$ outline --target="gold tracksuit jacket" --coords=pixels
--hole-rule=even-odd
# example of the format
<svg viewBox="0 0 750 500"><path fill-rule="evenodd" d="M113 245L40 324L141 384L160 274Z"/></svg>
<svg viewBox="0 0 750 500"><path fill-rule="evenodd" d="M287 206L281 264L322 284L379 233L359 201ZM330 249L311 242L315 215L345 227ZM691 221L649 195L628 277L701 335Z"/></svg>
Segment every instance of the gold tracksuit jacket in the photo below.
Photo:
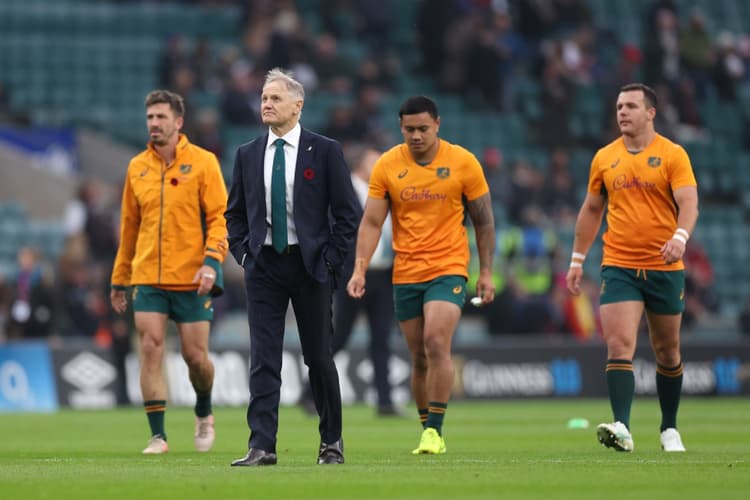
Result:
<svg viewBox="0 0 750 500"><path fill-rule="evenodd" d="M147 149L136 156L129 163L123 189L121 209L120 242L112 273L111 284L116 288L134 285L148 285L170 290L184 291L198 289L198 284L191 281L203 263L211 265L217 272L216 284L222 288L221 265L227 253L227 232L224 214L227 203L227 191L218 161L214 154L190 143L185 135L180 134L174 162L167 166L150 143Z"/></svg>

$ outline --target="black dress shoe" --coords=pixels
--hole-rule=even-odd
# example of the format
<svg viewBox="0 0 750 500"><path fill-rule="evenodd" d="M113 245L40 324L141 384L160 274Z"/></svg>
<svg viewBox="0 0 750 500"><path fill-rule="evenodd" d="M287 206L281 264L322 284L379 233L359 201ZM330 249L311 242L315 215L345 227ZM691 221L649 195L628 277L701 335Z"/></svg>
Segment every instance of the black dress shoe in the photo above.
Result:
<svg viewBox="0 0 750 500"><path fill-rule="evenodd" d="M343 445L343 441L340 437L340 439L330 444L328 444L321 442L319 450L318 460L318 464L344 464Z"/></svg>
<svg viewBox="0 0 750 500"><path fill-rule="evenodd" d="M232 461L230 466L245 466L247 467L252 466L275 465L277 462L277 454L272 452L267 452L263 450L251 448L248 452L245 457Z"/></svg>

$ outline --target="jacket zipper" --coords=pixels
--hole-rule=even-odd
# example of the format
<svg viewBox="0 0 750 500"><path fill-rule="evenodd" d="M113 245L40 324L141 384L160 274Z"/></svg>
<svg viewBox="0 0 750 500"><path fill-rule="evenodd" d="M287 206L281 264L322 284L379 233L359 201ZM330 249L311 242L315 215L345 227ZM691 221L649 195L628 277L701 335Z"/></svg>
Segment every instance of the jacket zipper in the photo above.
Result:
<svg viewBox="0 0 750 500"><path fill-rule="evenodd" d="M161 284L162 264L162 231L163 223L164 201L164 190L165 182L166 164L162 159L161 187L160 204L160 211L158 235L158 272L157 283Z"/></svg>

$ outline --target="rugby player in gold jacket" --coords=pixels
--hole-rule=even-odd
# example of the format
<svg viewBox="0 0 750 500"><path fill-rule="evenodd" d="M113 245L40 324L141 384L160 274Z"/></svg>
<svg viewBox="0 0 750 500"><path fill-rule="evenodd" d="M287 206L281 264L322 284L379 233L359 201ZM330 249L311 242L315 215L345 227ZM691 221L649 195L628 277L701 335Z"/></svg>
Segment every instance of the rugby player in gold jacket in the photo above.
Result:
<svg viewBox="0 0 750 500"><path fill-rule="evenodd" d="M145 101L147 126L150 136L149 147L131 160L125 177L121 207L120 242L111 277L111 303L116 312L123 313L127 310L129 289L140 343L140 382L143 400L151 431L151 438L143 454L160 454L168 451L164 420L167 396L167 387L162 368L168 318L176 323L180 339L182 355L188 367L190 380L196 392L194 444L199 451L207 451L212 447L215 435L211 402L214 368L208 354L209 323L213 318L212 297L222 294L223 284L221 264L227 252L225 217L227 194L219 164L214 154L190 143L187 137L180 133L184 117L183 97L169 91L157 90L148 94Z"/></svg>

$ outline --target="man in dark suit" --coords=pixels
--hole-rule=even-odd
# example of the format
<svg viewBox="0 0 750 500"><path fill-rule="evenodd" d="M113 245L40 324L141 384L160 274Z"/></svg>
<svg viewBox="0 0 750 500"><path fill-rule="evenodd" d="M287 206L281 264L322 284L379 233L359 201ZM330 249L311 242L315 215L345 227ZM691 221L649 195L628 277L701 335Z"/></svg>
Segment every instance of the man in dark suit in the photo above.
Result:
<svg viewBox="0 0 750 500"><path fill-rule="evenodd" d="M283 339L286 313L290 299L296 316L304 362L308 367L316 408L320 418L318 464L339 464L344 462L342 434L341 398L338 375L332 353L332 297L337 274L353 244L362 211L353 190L349 172L339 143L300 127L299 120L304 101L304 88L289 74L277 68L267 74L261 97L261 119L269 128L268 134L238 147L226 215L230 251L244 269L250 334L250 399L246 419L251 432L246 456L232 462L232 466L272 465L277 462L276 447Z"/></svg>

